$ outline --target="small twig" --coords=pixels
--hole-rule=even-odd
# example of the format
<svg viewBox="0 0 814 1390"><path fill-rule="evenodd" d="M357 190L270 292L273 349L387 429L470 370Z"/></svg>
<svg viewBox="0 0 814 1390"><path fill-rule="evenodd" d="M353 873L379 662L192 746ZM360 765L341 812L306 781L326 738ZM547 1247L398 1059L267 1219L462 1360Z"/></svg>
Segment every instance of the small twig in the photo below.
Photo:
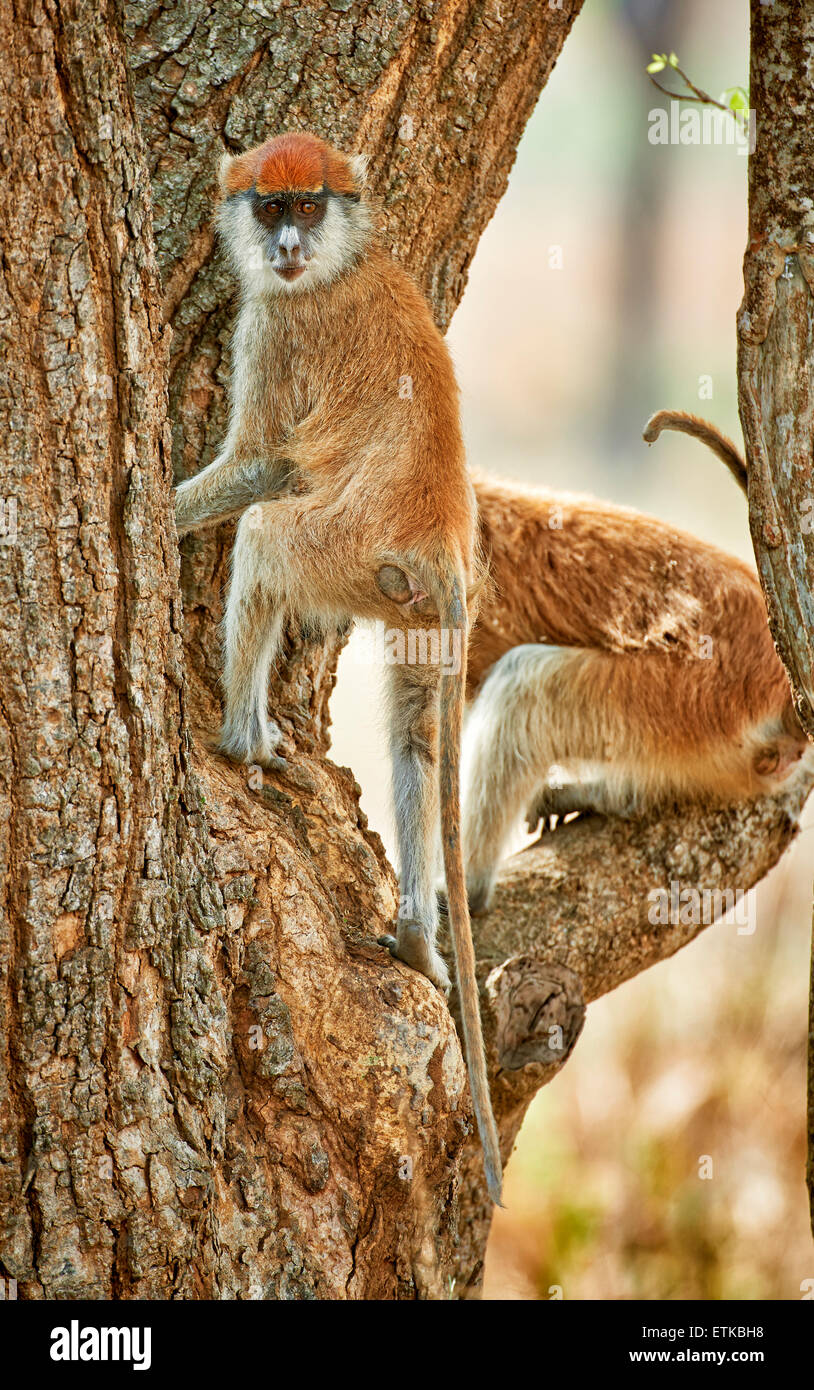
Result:
<svg viewBox="0 0 814 1390"><path fill-rule="evenodd" d="M660 84L652 74L648 74L650 81L659 91L668 96L682 100L698 102L714 106L736 117L737 113L696 86L692 82L680 67L676 65L671 65L684 81L686 86L696 95L692 96L671 91Z"/></svg>
<svg viewBox="0 0 814 1390"><path fill-rule="evenodd" d="M679 100L705 103L705 98L701 96L693 96L683 93L677 93L668 89L660 84L653 75L648 74L649 79L654 86L662 93L674 99ZM720 105L720 103L715 102L714 105Z"/></svg>
<svg viewBox="0 0 814 1390"><path fill-rule="evenodd" d="M661 93L678 100L697 102L703 104L708 104L730 114L737 121L740 114L731 107L717 100L702 89L694 84L677 62L666 62L664 67L670 67L679 74L685 84L694 95L673 92L662 85L653 74L648 73L649 80Z"/></svg>

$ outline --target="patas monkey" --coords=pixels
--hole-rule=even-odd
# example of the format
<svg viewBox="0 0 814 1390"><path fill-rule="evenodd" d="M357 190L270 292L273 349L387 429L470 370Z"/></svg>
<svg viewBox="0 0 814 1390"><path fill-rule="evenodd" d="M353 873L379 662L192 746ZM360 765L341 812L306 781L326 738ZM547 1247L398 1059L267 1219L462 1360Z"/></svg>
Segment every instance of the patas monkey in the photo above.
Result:
<svg viewBox="0 0 814 1390"><path fill-rule="evenodd" d="M391 745L402 897L411 907L388 942L394 954L446 989L449 977L435 943L437 919L433 853L439 800L445 872L467 1061L489 1192L500 1202L501 1162L486 1073L460 838L459 759L468 630L467 595L476 583L476 512L460 434L457 388L448 352L417 287L377 240L360 164L307 133L282 135L222 164L219 229L240 284L240 308L234 337L230 421L224 449L214 462L176 490L179 533L217 521L255 503L238 522L225 620L224 715L219 748L241 762L274 763L281 735L267 711L269 670L278 652L286 616L319 626L353 617L380 619L404 632L440 621L443 636L457 635L462 649L458 663L389 665Z"/></svg>
<svg viewBox="0 0 814 1390"><path fill-rule="evenodd" d="M758 577L748 565L658 520L590 498L528 490L485 479L475 479L482 543L489 556L493 588L483 598L469 653L470 708L464 737L463 829L470 911L488 909L497 870L511 835L525 809L530 831L551 815L590 810L626 816L675 800L724 804L772 793L791 775L808 744L793 710L786 674L773 645ZM709 444L745 489L746 467L735 446L708 423L680 412L661 412L650 420L644 436L651 443L663 428L680 429Z"/></svg>

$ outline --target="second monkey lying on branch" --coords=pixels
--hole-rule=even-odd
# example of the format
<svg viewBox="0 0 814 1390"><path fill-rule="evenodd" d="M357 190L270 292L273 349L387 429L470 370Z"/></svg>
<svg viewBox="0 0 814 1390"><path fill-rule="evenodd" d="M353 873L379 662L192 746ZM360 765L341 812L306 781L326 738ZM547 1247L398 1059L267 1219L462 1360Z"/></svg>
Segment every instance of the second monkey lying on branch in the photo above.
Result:
<svg viewBox="0 0 814 1390"><path fill-rule="evenodd" d="M750 566L695 537L636 511L585 497L527 489L480 477L475 480L482 543L490 557L491 591L484 592L468 658L470 708L465 729L463 759L463 832L470 911L487 911L500 861L524 811L529 831L550 816L585 810L627 816L675 801L726 805L771 794L790 778L809 745L796 717L785 671L775 649L757 576ZM652 444L663 428L677 429L702 440L724 461L745 491L747 469L735 446L712 425L682 412L660 412L649 421L644 438Z"/></svg>

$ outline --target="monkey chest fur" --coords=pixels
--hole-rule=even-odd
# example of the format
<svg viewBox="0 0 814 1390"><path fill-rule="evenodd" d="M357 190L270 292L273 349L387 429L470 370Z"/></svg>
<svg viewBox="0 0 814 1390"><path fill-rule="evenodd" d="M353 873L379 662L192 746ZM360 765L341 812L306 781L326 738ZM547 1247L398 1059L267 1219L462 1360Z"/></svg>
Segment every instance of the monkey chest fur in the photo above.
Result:
<svg viewBox="0 0 814 1390"><path fill-rule="evenodd" d="M301 487L346 497L349 506L367 513L375 498L378 519L392 545L422 543L425 537L473 536L473 509L457 414L457 393L448 356L433 327L427 336L407 334L398 319L375 325L356 305L331 305L313 295L252 301L243 306L236 335L235 364L245 362L242 432L247 452L283 451L291 459Z"/></svg>

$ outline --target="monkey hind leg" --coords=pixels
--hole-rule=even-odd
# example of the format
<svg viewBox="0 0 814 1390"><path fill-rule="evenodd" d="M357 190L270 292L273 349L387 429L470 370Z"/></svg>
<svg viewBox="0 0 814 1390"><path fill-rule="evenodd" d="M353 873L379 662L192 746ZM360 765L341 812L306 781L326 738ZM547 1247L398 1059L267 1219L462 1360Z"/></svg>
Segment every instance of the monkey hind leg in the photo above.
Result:
<svg viewBox="0 0 814 1390"><path fill-rule="evenodd" d="M601 711L577 695L577 677L589 654L581 650L529 644L511 649L493 666L469 713L464 734L463 755L463 838L470 909L475 914L488 910L498 867L525 808L529 815L564 814L573 810L608 810L608 789L601 779L605 750Z"/></svg>
<svg viewBox="0 0 814 1390"><path fill-rule="evenodd" d="M273 767L283 762L275 753L283 735L279 727L268 715L268 695L270 668L279 650L282 635L283 609L262 581L255 553L256 539L244 520L238 527L232 563L232 573L223 625L224 654L223 683L225 702L224 716L218 743L219 750L237 761Z"/></svg>
<svg viewBox="0 0 814 1390"><path fill-rule="evenodd" d="M282 766L284 761L276 752L283 736L278 724L268 716L268 693L270 669L279 648L282 629L282 615L267 615L265 626L259 622L260 615L255 612L253 623L234 615L225 623L224 664L223 680L225 695L224 717L217 745L219 751L240 762L271 767Z"/></svg>
<svg viewBox="0 0 814 1390"><path fill-rule="evenodd" d="M381 938L394 955L421 972L446 991L450 983L446 965L436 948L438 909L435 890L436 830L438 815L438 751L439 669L426 666L392 666L389 672L389 713L394 805L400 869L400 904L395 937Z"/></svg>
<svg viewBox="0 0 814 1390"><path fill-rule="evenodd" d="M281 763L275 752L283 735L268 715L268 685L270 669L280 649L284 617L314 620L317 615L326 621L347 613L347 603L342 608L333 595L334 570L326 562L331 520L315 494L259 503L244 514L238 524L232 558L232 573L223 628L225 713L220 746L224 752L239 760L275 766Z"/></svg>

